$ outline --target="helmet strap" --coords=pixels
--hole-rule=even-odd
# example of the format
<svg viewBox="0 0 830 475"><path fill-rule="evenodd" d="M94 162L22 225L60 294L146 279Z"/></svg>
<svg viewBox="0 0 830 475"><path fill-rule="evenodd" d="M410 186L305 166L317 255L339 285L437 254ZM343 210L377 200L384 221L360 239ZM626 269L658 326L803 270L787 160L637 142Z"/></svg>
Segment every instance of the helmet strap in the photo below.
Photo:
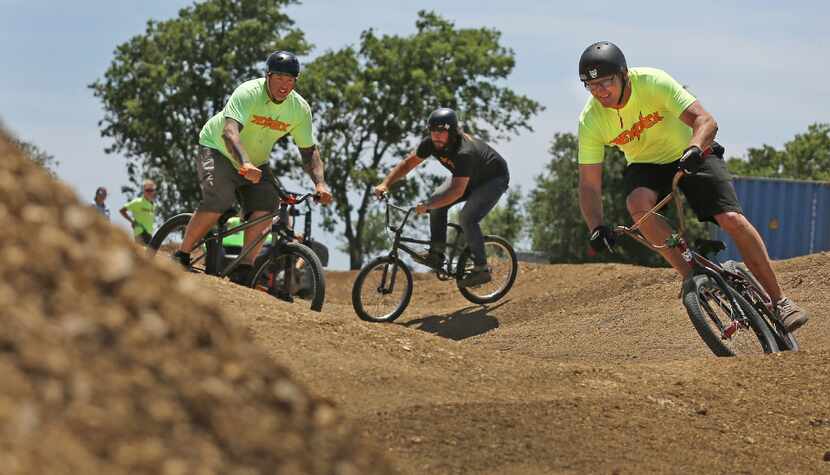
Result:
<svg viewBox="0 0 830 475"><path fill-rule="evenodd" d="M622 85L621 92L618 100L616 109L617 113L620 123L620 128L623 129L624 127L622 118L620 114L619 110L624 98L626 92L627 81L625 75L621 73Z"/></svg>
<svg viewBox="0 0 830 475"><path fill-rule="evenodd" d="M626 78L624 74L621 74L622 84L621 92L620 96L618 100L617 106L621 105L625 95L626 85L627 87L627 82Z"/></svg>

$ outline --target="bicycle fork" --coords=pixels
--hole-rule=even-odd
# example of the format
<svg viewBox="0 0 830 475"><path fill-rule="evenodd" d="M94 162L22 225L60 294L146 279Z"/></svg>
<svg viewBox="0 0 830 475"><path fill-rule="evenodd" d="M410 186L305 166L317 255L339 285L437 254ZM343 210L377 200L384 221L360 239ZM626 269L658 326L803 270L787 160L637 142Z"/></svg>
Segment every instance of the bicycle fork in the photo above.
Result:
<svg viewBox="0 0 830 475"><path fill-rule="evenodd" d="M387 295L392 293L394 289L394 286L398 269L398 265L396 259L393 263L389 264L388 263L384 266L381 280L380 284L377 289L377 292L383 295ZM392 267L391 272L391 276L389 270L390 266Z"/></svg>
<svg viewBox="0 0 830 475"><path fill-rule="evenodd" d="M725 295L724 295L729 301L732 311L730 314L731 322L721 330L721 339L726 340L730 340L737 331L750 328L747 317L734 295L730 290L731 288L723 277L718 273L706 268L702 268L701 271L717 282L718 285Z"/></svg>

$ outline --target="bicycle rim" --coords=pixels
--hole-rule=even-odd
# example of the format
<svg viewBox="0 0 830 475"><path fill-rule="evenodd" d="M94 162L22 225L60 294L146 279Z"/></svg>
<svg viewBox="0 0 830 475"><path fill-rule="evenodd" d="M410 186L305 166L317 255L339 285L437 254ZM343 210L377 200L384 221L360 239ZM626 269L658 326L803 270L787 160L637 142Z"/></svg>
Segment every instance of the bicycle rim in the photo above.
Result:
<svg viewBox="0 0 830 475"><path fill-rule="evenodd" d="M491 271L491 281L482 285L471 287L461 287L459 282L459 289L464 297L473 302L481 304L495 302L504 296L510 289L515 281L518 269L515 253L507 241L495 236L486 236L485 241L485 251L487 258L487 264ZM469 273L475 265L468 248L459 260L459 266L463 266L463 275Z"/></svg>
<svg viewBox="0 0 830 475"><path fill-rule="evenodd" d="M287 247L286 251L275 256L271 256L260 263L252 280L252 287L287 302L296 303L302 303L309 306L314 310L318 310L322 305L319 296L324 294L322 275L315 275L315 266L319 266L319 263L312 262L315 256L309 250L309 256Z"/></svg>
<svg viewBox="0 0 830 475"><path fill-rule="evenodd" d="M736 296L737 307L726 291L709 278L703 278L695 290L695 295L700 313L696 323L705 325L705 329L697 327L699 332L707 344L714 353L721 356L763 354L767 352L761 341L763 337L759 336L748 317L741 317L749 311L755 312L747 303L746 308L740 308L740 298Z"/></svg>
<svg viewBox="0 0 830 475"><path fill-rule="evenodd" d="M172 259L173 254L178 250L184 238L185 231L189 222L190 215L180 215L171 219L162 226L153 238L151 242L151 247L155 253L154 257L160 259ZM191 266L195 271L204 272L206 267L206 247L204 243L200 243L191 252Z"/></svg>
<svg viewBox="0 0 830 475"><path fill-rule="evenodd" d="M392 259L380 258L371 262L361 270L354 284L352 299L354 309L360 318L367 321L380 322L388 322L394 320L400 316L408 305L412 292L413 283L410 270L400 263L394 265Z"/></svg>

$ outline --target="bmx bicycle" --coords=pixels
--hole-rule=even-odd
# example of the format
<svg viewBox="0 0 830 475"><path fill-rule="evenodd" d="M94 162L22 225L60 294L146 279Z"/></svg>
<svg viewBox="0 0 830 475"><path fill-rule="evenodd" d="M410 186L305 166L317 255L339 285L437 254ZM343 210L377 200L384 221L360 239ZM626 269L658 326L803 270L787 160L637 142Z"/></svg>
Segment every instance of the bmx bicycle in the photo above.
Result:
<svg viewBox="0 0 830 475"><path fill-rule="evenodd" d="M308 301L312 311L321 311L325 298L325 285L322 265L318 257L312 249L297 239L289 216L299 216L297 206L316 197L314 193L302 194L282 191L278 186L280 199L275 210L266 215L228 228L227 223L230 218L237 215L236 209L232 208L222 214L217 223L194 247L190 254L193 271L221 277L229 276L256 246L270 236L271 243L267 251L255 260L253 274L247 286L264 291L284 301L295 302L295 296ZM161 251L172 254L181 242L193 213L182 213L167 220L152 237L149 245L152 254ZM224 262L222 239L269 220L272 226L247 246L241 248L238 255L228 263ZM310 204L306 215L304 240L310 238Z"/></svg>
<svg viewBox="0 0 830 475"><path fill-rule="evenodd" d="M672 191L634 224L630 227L616 226L613 231L619 235L626 234L657 253L660 249L674 248L679 250L684 260L693 268L684 280L681 293L684 306L695 329L712 352L718 356L733 356L741 354L773 353L781 351L798 351L798 344L794 335L786 330L777 317L772 300L744 263L729 261L719 264L703 256L723 251L726 247L722 241L700 239L695 241L695 250L688 245L685 238L684 213L683 205L678 194L678 184L687 174L680 169L673 178ZM663 244L656 244L648 240L640 230L643 223L652 215L668 221L658 212L673 200L676 206L679 231L671 234Z"/></svg>
<svg viewBox="0 0 830 475"><path fill-rule="evenodd" d="M403 236L404 229L415 208L402 208L391 203L385 194L381 199L385 202L386 228L394 240L389 254L372 259L359 272L352 288L352 302L354 310L361 319L372 322L392 322L402 314L410 303L413 289L412 269L401 259L401 251L411 256L415 261L426 265L407 244L429 245L430 241ZM498 236L484 235L487 263L491 270L492 280L484 285L466 287L460 284L474 266L471 251L464 240L462 228L453 222L447 226L454 231L454 239L450 239L446 248L446 259L439 267L430 267L440 281L455 280L461 295L471 302L477 304L493 303L504 297L511 289L516 279L518 268L515 251L509 242ZM402 221L397 226L392 224L390 214L391 209L404 214Z"/></svg>

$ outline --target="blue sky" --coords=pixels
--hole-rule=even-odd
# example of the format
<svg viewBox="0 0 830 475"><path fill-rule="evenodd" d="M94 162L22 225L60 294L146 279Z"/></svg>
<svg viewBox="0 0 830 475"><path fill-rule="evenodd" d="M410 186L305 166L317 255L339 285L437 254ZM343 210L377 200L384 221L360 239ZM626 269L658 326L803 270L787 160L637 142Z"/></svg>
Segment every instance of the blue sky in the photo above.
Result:
<svg viewBox="0 0 830 475"><path fill-rule="evenodd" d="M691 89L720 124L719 139L730 155L742 155L747 148L767 144L779 147L815 122L830 122L830 89L825 84L830 76L830 55L825 45L830 44L827 22L830 17L830 1L718 1L678 2L652 1L626 2L617 1L567 2L521 0L507 1L457 0L450 2L423 0L417 2L362 0L349 2L325 0L293 5L287 11L316 47L307 60L324 51L358 43L360 31L371 27L383 34L412 34L418 9L434 10L462 27L492 27L502 32L502 44L515 50L517 65L508 83L513 89L542 103L547 109L533 120L534 131L494 145L510 163L513 182L528 191L548 160L547 149L554 132L576 132L576 119L588 95L577 80L576 67L579 55L588 43L610 39L623 48L630 66L661 67ZM0 0L0 40L4 66L0 76L0 119L9 131L49 152L61 162L57 175L74 187L83 199L90 201L97 185L110 188L109 206L115 211L127 200L118 190L127 181L123 157L104 154L107 142L100 137L97 124L104 112L86 85L103 76L117 45L144 31L147 19L165 20L193 1L149 0L138 2L91 0L60 2L37 0ZM333 267L346 267L344 255L333 256ZM113 222L126 225L114 212Z"/></svg>

